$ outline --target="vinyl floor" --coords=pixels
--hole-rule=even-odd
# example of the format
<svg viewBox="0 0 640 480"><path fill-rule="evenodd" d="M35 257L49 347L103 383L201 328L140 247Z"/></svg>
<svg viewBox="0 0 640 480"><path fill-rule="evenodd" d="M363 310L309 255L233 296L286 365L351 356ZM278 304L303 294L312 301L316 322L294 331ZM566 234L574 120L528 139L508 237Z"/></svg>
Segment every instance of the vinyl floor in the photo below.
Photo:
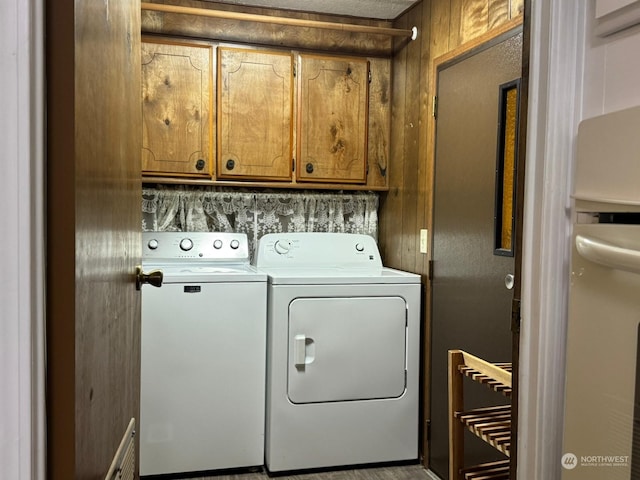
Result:
<svg viewBox="0 0 640 480"><path fill-rule="evenodd" d="M203 477L195 477L188 480L266 480L270 479L277 480L427 480L432 479L422 465L416 464L417 465L386 466L338 470L317 471L310 473L303 472L289 475L280 475L278 474L270 475L264 472L254 473L242 473L226 474Z"/></svg>

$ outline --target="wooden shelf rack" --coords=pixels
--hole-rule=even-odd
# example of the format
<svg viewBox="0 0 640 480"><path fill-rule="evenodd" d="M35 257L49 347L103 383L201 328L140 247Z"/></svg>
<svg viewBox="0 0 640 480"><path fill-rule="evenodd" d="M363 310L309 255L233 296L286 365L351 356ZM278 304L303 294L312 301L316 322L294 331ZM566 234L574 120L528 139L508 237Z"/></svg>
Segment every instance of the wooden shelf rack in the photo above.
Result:
<svg viewBox="0 0 640 480"><path fill-rule="evenodd" d="M461 350L449 350L449 357L449 464L449 480L509 480L509 459L484 464L471 467L464 467L464 430L467 429L506 456L510 457L511 431L511 405L509 404L464 410L463 380L465 376L508 398L511 396L511 363L490 363Z"/></svg>

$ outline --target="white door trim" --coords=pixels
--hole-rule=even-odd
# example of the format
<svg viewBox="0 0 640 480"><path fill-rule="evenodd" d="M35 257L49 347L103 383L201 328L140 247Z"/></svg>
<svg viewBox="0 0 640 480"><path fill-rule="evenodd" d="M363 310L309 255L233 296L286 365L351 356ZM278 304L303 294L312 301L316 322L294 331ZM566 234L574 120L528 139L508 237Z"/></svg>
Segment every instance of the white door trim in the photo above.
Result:
<svg viewBox="0 0 640 480"><path fill-rule="evenodd" d="M44 391L45 387L44 346L44 81L43 21L44 9L43 0L3 0L0 5L0 93L3 110L0 120L0 144L2 148L2 174L0 178L0 258L0 377L2 384L0 399L0 478L23 480L45 480L45 445L46 433Z"/></svg>
<svg viewBox="0 0 640 480"><path fill-rule="evenodd" d="M523 241L522 310L518 436L518 479L537 479L554 480L560 478L564 397L564 376L571 223L571 192L577 128L581 116L586 12L588 2L581 0L531 0L531 35L525 203Z"/></svg>

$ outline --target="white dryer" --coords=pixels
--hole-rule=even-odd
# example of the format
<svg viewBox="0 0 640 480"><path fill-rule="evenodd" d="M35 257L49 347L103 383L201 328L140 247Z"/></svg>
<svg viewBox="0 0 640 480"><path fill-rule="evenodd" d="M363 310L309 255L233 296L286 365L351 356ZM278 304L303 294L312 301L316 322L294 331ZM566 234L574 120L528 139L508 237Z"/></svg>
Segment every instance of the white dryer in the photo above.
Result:
<svg viewBox="0 0 640 480"><path fill-rule="evenodd" d="M323 233L267 234L259 240L254 264L268 276L267 353L267 386L265 442L265 464L271 472L314 468L418 459L419 420L420 279L418 275L383 267L375 240L366 235Z"/></svg>

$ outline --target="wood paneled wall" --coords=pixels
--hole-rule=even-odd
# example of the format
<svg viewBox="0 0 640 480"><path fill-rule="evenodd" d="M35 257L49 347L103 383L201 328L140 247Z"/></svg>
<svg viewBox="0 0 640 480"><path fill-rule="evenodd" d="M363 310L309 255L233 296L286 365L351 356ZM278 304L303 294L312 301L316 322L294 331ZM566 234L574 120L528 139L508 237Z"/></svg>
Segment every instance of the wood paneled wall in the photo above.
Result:
<svg viewBox="0 0 640 480"><path fill-rule="evenodd" d="M217 40L255 45L265 45L284 48L364 55L390 57L392 41L388 35L372 34L354 34L346 31L317 29L283 25L260 23L163 12L142 11L142 33ZM190 0L154 0L150 3L176 5L188 7L310 20L343 23L350 23L369 26L390 27L391 22L329 15L313 14L265 8L245 7L208 1Z"/></svg>
<svg viewBox="0 0 640 480"><path fill-rule="evenodd" d="M420 229L429 229L429 250L432 242L433 139L432 134L433 128L434 60L445 55L450 55L470 44L477 43L483 36L496 29L502 29L522 15L524 0L423 0L394 22L396 28L418 27L418 38L414 41L395 40L392 64L393 74L389 191L381 195L379 219L379 242L384 264L423 275L423 309L424 313L423 344L428 347L430 343L428 316L430 301L428 273L430 253L421 254L419 250ZM428 386L426 383L423 398L423 455L428 451L426 424L429 408ZM429 372L429 348L424 348L423 371Z"/></svg>
<svg viewBox="0 0 640 480"><path fill-rule="evenodd" d="M418 38L414 41L396 40L392 65L393 71L390 176L390 190L382 197L380 217L380 242L384 260L388 265L424 275L428 274L428 255L419 253L419 229L431 227L431 194L433 165L430 157L432 146L428 134L432 127L432 102L435 92L432 83L434 59L449 53L506 24L522 14L524 0L423 0L393 23L396 28L418 27Z"/></svg>

